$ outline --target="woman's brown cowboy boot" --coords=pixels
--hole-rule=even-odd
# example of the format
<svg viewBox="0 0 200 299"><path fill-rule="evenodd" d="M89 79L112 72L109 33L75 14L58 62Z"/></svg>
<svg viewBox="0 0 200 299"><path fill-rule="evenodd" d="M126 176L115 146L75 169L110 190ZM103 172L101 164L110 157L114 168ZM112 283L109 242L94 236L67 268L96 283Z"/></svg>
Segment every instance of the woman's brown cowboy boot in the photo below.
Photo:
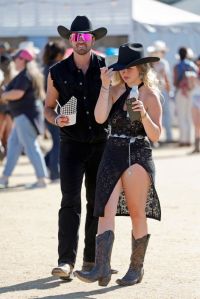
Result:
<svg viewBox="0 0 200 299"><path fill-rule="evenodd" d="M149 234L139 239L135 240L133 236L132 237L132 252L130 265L128 270L124 277L121 279L117 279L116 283L123 286L128 286L133 285L142 281L143 276L144 272L143 265L145 254L150 236Z"/></svg>
<svg viewBox="0 0 200 299"><path fill-rule="evenodd" d="M75 271L74 274L77 277L81 280L85 282L90 283L97 281L98 281L99 285L102 286L107 286L111 278L111 268L110 264L112 248L114 240L114 235L113 231L109 230L101 234L96 237L96 248L95 261L95 265L93 269L89 272L79 271Z"/></svg>

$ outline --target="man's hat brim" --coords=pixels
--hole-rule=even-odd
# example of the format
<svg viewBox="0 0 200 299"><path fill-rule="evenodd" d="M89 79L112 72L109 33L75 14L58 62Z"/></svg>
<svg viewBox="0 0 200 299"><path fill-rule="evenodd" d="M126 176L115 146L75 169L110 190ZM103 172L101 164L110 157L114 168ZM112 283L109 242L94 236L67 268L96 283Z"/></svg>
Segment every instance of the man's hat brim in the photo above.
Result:
<svg viewBox="0 0 200 299"><path fill-rule="evenodd" d="M96 41L97 40L98 40L105 36L107 33L107 29L104 27L99 28L95 30L89 31L72 31L61 25L60 24L57 28L57 30L61 37L65 39L69 39L70 35L75 32L85 33L89 33L93 35L94 35Z"/></svg>
<svg viewBox="0 0 200 299"><path fill-rule="evenodd" d="M156 62L160 60L160 58L158 57L145 57L140 59L139 59L132 62L126 65L122 64L121 64L117 62L113 64L108 67L110 70L112 67L113 71L118 71L129 68L135 66L147 63Z"/></svg>

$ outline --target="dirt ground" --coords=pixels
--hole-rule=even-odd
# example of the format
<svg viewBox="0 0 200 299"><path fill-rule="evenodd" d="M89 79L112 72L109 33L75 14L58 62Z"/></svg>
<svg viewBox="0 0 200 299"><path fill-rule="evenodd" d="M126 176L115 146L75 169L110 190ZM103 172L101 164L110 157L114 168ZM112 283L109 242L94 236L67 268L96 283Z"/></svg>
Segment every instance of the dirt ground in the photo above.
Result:
<svg viewBox="0 0 200 299"><path fill-rule="evenodd" d="M119 270L118 275L113 275L110 284L106 287L99 287L96 283L86 284L75 278L69 283L63 282L51 276L51 270L57 263L57 216L61 197L59 184L48 184L47 188L29 191L20 184L34 182L35 178L33 170L26 157L22 156L10 180L11 187L5 191L0 191L0 298L7 299L34 299L38 298L43 299L102 299L182 299L200 299L200 235L199 231L200 223L200 155L187 155L191 149L179 148L162 148L154 150L155 162L157 171L156 184L162 207L162 222L148 220L151 236L145 262L145 273L142 283L129 287L120 287L116 285L115 280L126 272L129 263L131 242L130 233L131 228L129 217L116 217L116 233L112 259L112 267ZM79 247L76 269L80 269L82 263L84 219L85 215L85 191L83 187L83 210L81 223ZM0 165L0 172L4 166Z"/></svg>

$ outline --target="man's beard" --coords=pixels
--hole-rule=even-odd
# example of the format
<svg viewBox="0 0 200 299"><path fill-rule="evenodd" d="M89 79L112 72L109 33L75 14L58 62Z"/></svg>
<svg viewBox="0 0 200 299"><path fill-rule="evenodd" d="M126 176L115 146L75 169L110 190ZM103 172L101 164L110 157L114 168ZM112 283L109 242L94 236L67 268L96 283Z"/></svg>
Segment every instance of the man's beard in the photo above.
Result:
<svg viewBox="0 0 200 299"><path fill-rule="evenodd" d="M77 46L73 48L74 52L75 52L80 55L84 55L88 53L88 51L89 53L91 49L91 45L90 47L85 46L83 47L79 47Z"/></svg>

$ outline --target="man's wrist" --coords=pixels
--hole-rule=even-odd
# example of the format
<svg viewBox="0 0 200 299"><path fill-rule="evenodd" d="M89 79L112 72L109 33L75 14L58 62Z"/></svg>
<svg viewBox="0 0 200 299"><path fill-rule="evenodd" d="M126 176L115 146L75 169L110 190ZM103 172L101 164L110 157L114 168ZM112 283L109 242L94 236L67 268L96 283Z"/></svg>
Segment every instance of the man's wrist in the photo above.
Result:
<svg viewBox="0 0 200 299"><path fill-rule="evenodd" d="M58 120L60 117L60 115L57 115L54 120L54 124L57 126L59 126L58 121Z"/></svg>

